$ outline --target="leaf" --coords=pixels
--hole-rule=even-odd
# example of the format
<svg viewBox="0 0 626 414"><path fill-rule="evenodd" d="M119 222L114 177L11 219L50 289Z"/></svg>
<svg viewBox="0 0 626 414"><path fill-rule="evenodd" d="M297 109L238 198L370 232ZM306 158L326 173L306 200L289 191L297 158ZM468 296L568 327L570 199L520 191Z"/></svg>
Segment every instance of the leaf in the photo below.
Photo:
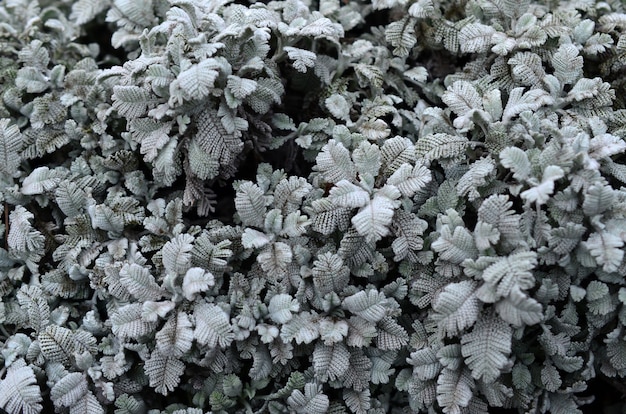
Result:
<svg viewBox="0 0 626 414"><path fill-rule="evenodd" d="M289 59L293 61L293 66L298 72L305 73L307 72L308 68L311 68L315 66L316 54L308 50L293 47L289 46L285 46L283 49L288 55Z"/></svg>
<svg viewBox="0 0 626 414"><path fill-rule="evenodd" d="M624 244L623 240L619 237L606 231L592 233L587 240L583 244L588 250L599 266L606 272L613 272L617 271L624 257L624 251L622 248Z"/></svg>
<svg viewBox="0 0 626 414"><path fill-rule="evenodd" d="M156 346L161 355L172 355L178 358L191 349L192 344L194 337L193 328L188 315L184 312L177 312L175 316L170 317L159 331L155 334Z"/></svg>
<svg viewBox="0 0 626 414"><path fill-rule="evenodd" d="M35 168L23 181L21 190L22 194L29 195L35 195L53 191L61 181L67 174L61 169L56 169L50 170L48 167L44 166Z"/></svg>
<svg viewBox="0 0 626 414"><path fill-rule="evenodd" d="M374 243L389 234L389 228L394 214L394 210L399 207L399 201L395 199L400 193L394 195L390 188L387 192L384 188L374 194L372 201L360 210L359 213L352 217L351 221L358 233L365 238L368 243ZM389 198L390 194L393 198Z"/></svg>
<svg viewBox="0 0 626 414"><path fill-rule="evenodd" d="M388 24L385 30L385 40L394 47L393 54L400 57L408 56L410 52L417 40L415 34L415 27L416 19L412 17L406 16L405 17L397 21Z"/></svg>
<svg viewBox="0 0 626 414"><path fill-rule="evenodd" d="M370 194L358 186L353 184L346 180L341 180L330 190L329 199L338 206L351 208L364 207L370 203Z"/></svg>
<svg viewBox="0 0 626 414"><path fill-rule="evenodd" d="M347 310L357 315L370 322L377 322L387 315L386 304L387 302L384 293L376 291L374 288L367 291L361 291L345 298L342 303L342 306Z"/></svg>
<svg viewBox="0 0 626 414"><path fill-rule="evenodd" d="M113 107L120 115L129 119L137 118L146 114L147 110L151 103L149 92L145 89L138 86L130 85L126 86L122 85L117 85L113 87L113 93L112 97L113 101Z"/></svg>
<svg viewBox="0 0 626 414"><path fill-rule="evenodd" d="M535 283L535 278L532 271L537 264L537 254L533 251L522 251L524 252L514 253L506 257L502 257L485 269L482 275L482 279L489 284L496 287L496 293L501 297L506 297L512 294L518 294L525 290L532 288Z"/></svg>
<svg viewBox="0 0 626 414"><path fill-rule="evenodd" d="M72 360L75 349L72 331L66 328L53 324L49 324L43 331L39 333L38 338L40 345L41 352L48 361L59 362L67 366L69 366Z"/></svg>
<svg viewBox="0 0 626 414"><path fill-rule="evenodd" d="M345 344L340 342L329 346L322 343L317 343L313 352L312 359L313 368L316 378L324 382L340 379L350 366L349 361L350 357L350 353Z"/></svg>
<svg viewBox="0 0 626 414"><path fill-rule="evenodd" d="M396 186L403 196L407 197L411 197L421 190L425 188L428 183L432 180L431 172L428 168L420 163L418 163L414 166L404 163L388 178L386 183Z"/></svg>
<svg viewBox="0 0 626 414"><path fill-rule="evenodd" d="M455 114L460 117L466 116L471 111L477 109L482 109L482 99L472 84L467 81L455 81L442 95L442 99Z"/></svg>
<svg viewBox="0 0 626 414"><path fill-rule="evenodd" d="M238 214L244 226L256 227L263 228L263 219L266 213L264 192L254 183L246 181L241 184L237 189L237 193L235 199L235 205Z"/></svg>
<svg viewBox="0 0 626 414"><path fill-rule="evenodd" d="M313 283L321 296L331 292L339 293L349 284L350 271L344 264L340 256L331 252L327 252L317 256L316 260L313 262L312 275Z"/></svg>
<svg viewBox="0 0 626 414"><path fill-rule="evenodd" d="M162 255L163 265L166 271L173 274L185 274L190 267L191 259L191 251L193 248L194 237L186 233L184 234L179 234L165 244L162 249Z"/></svg>
<svg viewBox="0 0 626 414"><path fill-rule="evenodd" d="M473 378L482 380L487 383L493 383L500 375L501 371L509 361L508 357L511 352L512 329L507 323L496 317L492 316L485 316L477 321L472 331L463 335L461 339L462 346L461 351L466 363L471 370Z"/></svg>
<svg viewBox="0 0 626 414"><path fill-rule="evenodd" d="M10 124L11 120L7 118L2 118L0 121L0 172L6 174L6 178L13 177L16 173L21 160L20 152L21 152L24 140L17 125L13 124Z"/></svg>
<svg viewBox="0 0 626 414"><path fill-rule="evenodd" d="M466 53L483 53L489 51L492 43L492 35L496 32L493 27L479 23L471 23L464 26L459 32L458 36L461 52Z"/></svg>
<svg viewBox="0 0 626 414"><path fill-rule="evenodd" d="M546 203L554 190L554 182L565 175L564 171L559 166L550 165L545 168L541 183L521 193L521 197L529 203L537 203L537 205L542 205Z"/></svg>
<svg viewBox="0 0 626 414"><path fill-rule="evenodd" d="M56 408L60 410L63 407L72 407L82 399L88 393L88 385L84 374L77 372L72 372L61 378L52 388L50 392L50 397Z"/></svg>
<svg viewBox="0 0 626 414"><path fill-rule="evenodd" d="M72 4L72 10L70 15L70 19L73 20L76 25L82 25L94 19L97 15L111 6L111 2L108 0L78 0Z"/></svg>
<svg viewBox="0 0 626 414"><path fill-rule="evenodd" d="M150 381L149 385L154 388L156 392L161 394L166 395L175 390L179 383L185 368L185 364L174 356L167 356L163 355L158 351L153 351L150 358L145 362L144 369Z"/></svg>
<svg viewBox="0 0 626 414"><path fill-rule="evenodd" d="M471 165L469 170L460 178L457 184L457 191L460 196L464 196L467 195L469 200L473 201L482 196L481 195L477 188L488 185L492 178L490 177L495 170L496 166L495 161L490 157L485 157L478 160Z"/></svg>
<svg viewBox="0 0 626 414"><path fill-rule="evenodd" d="M442 408L443 413L450 414L462 413L461 407L467 407L473 395L474 381L466 369L453 370L445 367L437 380L436 394L437 402Z"/></svg>
<svg viewBox="0 0 626 414"><path fill-rule="evenodd" d="M324 101L325 105L328 110L335 118L345 120L350 120L350 112L351 106L345 98L340 94L335 93L329 97Z"/></svg>
<svg viewBox="0 0 626 414"><path fill-rule="evenodd" d="M292 319L292 312L298 312L300 308L299 306L299 302L291 296L287 294L278 294L271 298L268 308L269 315L272 320L277 323L283 324Z"/></svg>
<svg viewBox="0 0 626 414"><path fill-rule="evenodd" d="M269 275L273 277L281 277L286 272L288 264L292 262L293 254L291 247L287 244L282 242L276 242L270 244L263 249L263 251L258 254L257 259L263 270Z"/></svg>
<svg viewBox="0 0 626 414"><path fill-rule="evenodd" d="M201 345L205 345L212 349L219 345L222 348L227 347L234 339L233 329L229 322L229 317L221 308L213 304L205 303L197 303L194 308L194 315L196 319L196 324L194 334L195 338Z"/></svg>
<svg viewBox="0 0 626 414"><path fill-rule="evenodd" d="M532 167L526 153L522 149L515 147L507 147L501 151L499 155L501 164L505 167L513 171L513 178L519 181L522 181L528 178L532 172Z"/></svg>
<svg viewBox="0 0 626 414"><path fill-rule="evenodd" d="M256 80L243 78L233 75L228 75L227 88L233 95L236 99L244 99L256 90L257 84Z"/></svg>
<svg viewBox="0 0 626 414"><path fill-rule="evenodd" d="M206 292L210 287L215 285L215 279L212 273L208 272L201 268L197 267L188 269L184 277L182 285L183 295L187 300L192 301L196 298L196 294L202 292Z"/></svg>
<svg viewBox="0 0 626 414"><path fill-rule="evenodd" d="M149 270L142 266L135 263L130 264L126 263L122 267L119 272L121 284L134 296L140 301L157 300L163 296L164 292L162 288L156 283L154 276L151 275Z"/></svg>
<svg viewBox="0 0 626 414"><path fill-rule="evenodd" d="M322 147L322 151L317 156L315 169L321 173L326 181L332 183L337 183L342 180L354 181L356 172L355 167L350 157L350 153L341 143L332 139Z"/></svg>
<svg viewBox="0 0 626 414"><path fill-rule="evenodd" d="M120 307L112 313L110 318L112 327L112 332L122 340L127 338L136 339L153 331L157 323L147 322L142 319L142 303L132 303Z"/></svg>
<svg viewBox="0 0 626 414"><path fill-rule="evenodd" d="M16 296L20 305L26 312L28 316L28 323L31 328L38 332L50 323L50 309L46 297L41 289L37 286L22 285L22 287L17 291Z"/></svg>
<svg viewBox="0 0 626 414"><path fill-rule="evenodd" d="M552 65L555 70L554 74L563 85L572 84L583 76L583 57L579 55L578 49L575 45L570 43L571 44L562 44L552 57Z"/></svg>
<svg viewBox="0 0 626 414"><path fill-rule="evenodd" d="M11 364L8 368L5 378L0 381L0 406L10 413L35 414L39 414L42 409L42 398L40 389L37 383L37 379L32 368L26 365L23 359L19 359Z"/></svg>
<svg viewBox="0 0 626 414"><path fill-rule="evenodd" d="M323 414L327 413L330 404L329 399L322 391L322 386L315 383L307 383L304 387L304 394L298 389L294 390L287 400L288 405L296 412L300 413L315 414Z"/></svg>
<svg viewBox="0 0 626 414"><path fill-rule="evenodd" d="M291 320L282 326L280 334L282 340L286 343L290 342L293 338L297 344L309 344L320 336L317 321L317 315L306 311L293 316Z"/></svg>
<svg viewBox="0 0 626 414"><path fill-rule="evenodd" d="M524 88L519 87L511 90L508 101L505 107L502 118L502 122L507 123L514 117L525 111L535 111L542 106L551 104L555 101L549 94L549 93L542 89L532 89L524 93Z"/></svg>
<svg viewBox="0 0 626 414"><path fill-rule="evenodd" d="M435 298L432 304L433 313L431 315L431 319L437 323L439 336L443 337L447 336L452 338L473 325L478 318L481 308L481 304L476 295L477 283L471 280L465 280L460 282L448 284Z"/></svg>
<svg viewBox="0 0 626 414"><path fill-rule="evenodd" d="M460 264L466 259L471 259L476 257L478 253L472 235L466 228L459 226L454 228L454 232L452 232L449 226L446 225L441 228L439 237L431 244L432 249L438 253L440 258L455 264Z"/></svg>
<svg viewBox="0 0 626 414"><path fill-rule="evenodd" d="M392 317L386 316L378 324L378 334L376 337L376 346L382 350L397 350L401 349L408 344L409 336L403 327L398 324Z"/></svg>
<svg viewBox="0 0 626 414"><path fill-rule="evenodd" d="M583 212L589 217L601 214L612 206L614 202L615 196L613 189L609 186L606 186L594 183L588 187L585 196L582 207L583 207Z"/></svg>
<svg viewBox="0 0 626 414"><path fill-rule="evenodd" d="M209 96L219 73L215 68L218 66L214 59L206 59L197 64L193 64L188 68L180 72L175 81L170 85L170 90L177 87L182 90L186 99L199 100L203 99ZM176 94L171 92L171 96Z"/></svg>
<svg viewBox="0 0 626 414"><path fill-rule="evenodd" d="M543 310L540 303L524 294L514 294L499 301L495 304L495 308L500 318L516 327L520 327L537 324L543 320Z"/></svg>
<svg viewBox="0 0 626 414"><path fill-rule="evenodd" d="M427 166L434 160L447 159L458 159L465 155L465 152L469 145L468 139L463 136L456 136L443 133L436 133L419 138L415 146L416 153L417 157L423 159Z"/></svg>

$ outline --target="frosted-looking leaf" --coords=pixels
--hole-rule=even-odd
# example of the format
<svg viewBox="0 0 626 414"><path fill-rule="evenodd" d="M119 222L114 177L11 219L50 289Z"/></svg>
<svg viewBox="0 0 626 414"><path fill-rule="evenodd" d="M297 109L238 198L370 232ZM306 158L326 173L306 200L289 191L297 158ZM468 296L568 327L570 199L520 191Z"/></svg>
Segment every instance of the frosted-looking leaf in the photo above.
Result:
<svg viewBox="0 0 626 414"><path fill-rule="evenodd" d="M22 67L17 73L15 80L15 85L20 89L24 90L28 93L40 93L46 90L49 86L48 82L40 71L33 67Z"/></svg>
<svg viewBox="0 0 626 414"><path fill-rule="evenodd" d="M214 304L202 303L198 303L194 308L194 314L196 321L196 325L194 335L199 344L206 345L210 348L214 348L218 346L225 349L234 339L234 335L229 321L229 317L224 310Z"/></svg>
<svg viewBox="0 0 626 414"><path fill-rule="evenodd" d="M387 316L378 322L377 329L378 327L378 334L375 339L376 345L379 349L384 351L393 350L398 350L407 345L409 339L409 335L405 330L394 318Z"/></svg>
<svg viewBox="0 0 626 414"><path fill-rule="evenodd" d="M113 334L123 339L129 338L136 339L153 331L156 326L156 323L147 322L142 319L142 303L133 303L128 305L120 306L117 310L113 311L110 318L112 327Z"/></svg>
<svg viewBox="0 0 626 414"><path fill-rule="evenodd" d="M350 117L350 111L351 107L347 100L341 94L335 93L329 97L324 101L325 105L328 110L335 118L343 120L348 120Z"/></svg>
<svg viewBox="0 0 626 414"><path fill-rule="evenodd" d="M386 309L387 301L384 293L376 291L374 288L367 291L361 291L345 298L342 303L342 306L347 310L357 315L370 322L379 322L386 314Z"/></svg>
<svg viewBox="0 0 626 414"><path fill-rule="evenodd" d="M316 378L326 383L329 380L333 381L341 377L351 365L349 363L350 353L345 344L340 342L329 346L321 343L317 343L312 358L313 367Z"/></svg>
<svg viewBox="0 0 626 414"><path fill-rule="evenodd" d="M411 197L426 186L431 181L432 177L429 169L425 166L418 162L415 166L408 164L403 164L388 178L386 183L396 186L403 196L407 197Z"/></svg>
<svg viewBox="0 0 626 414"><path fill-rule="evenodd" d="M338 206L354 208L366 206L370 201L370 194L357 185L353 184L346 180L341 180L330 190L329 199Z"/></svg>
<svg viewBox="0 0 626 414"><path fill-rule="evenodd" d="M430 347L426 347L411 353L409 358L406 361L414 367L413 373L420 381L424 381L436 378L443 367L439 361L436 353L434 349Z"/></svg>
<svg viewBox="0 0 626 414"><path fill-rule="evenodd" d="M508 101L503 112L502 121L507 124L512 118L525 111L535 111L542 106L551 104L555 101L549 94L549 93L542 89L532 89L524 93L524 87L518 87L511 90Z"/></svg>
<svg viewBox="0 0 626 414"><path fill-rule="evenodd" d="M127 290L140 301L153 300L157 300L161 298L164 292L156 282L154 277L147 268L144 267L135 263L127 264L126 262L120 270L120 281Z"/></svg>
<svg viewBox="0 0 626 414"><path fill-rule="evenodd" d="M453 232L447 224L441 228L439 237L433 242L431 246L433 250L439 253L439 257L452 263L456 264L460 264L466 259L471 259L476 257L478 253L471 233L465 228L461 226L455 227Z"/></svg>
<svg viewBox="0 0 626 414"><path fill-rule="evenodd" d="M390 23L385 30L385 40L394 47L393 54L401 57L408 56L411 48L414 46L417 40L415 34L415 27L416 19L412 17L406 16L400 20Z"/></svg>
<svg viewBox="0 0 626 414"><path fill-rule="evenodd" d="M141 143L140 153L144 155L145 162L152 162L157 156L159 151L170 139L169 133L172 126L172 122L159 122L150 118L134 118L129 123L129 131L134 141Z"/></svg>
<svg viewBox="0 0 626 414"><path fill-rule="evenodd" d="M82 25L90 21L94 18L101 12L108 9L111 5L111 0L78 0L72 4L72 11L69 17L77 25Z"/></svg>
<svg viewBox="0 0 626 414"><path fill-rule="evenodd" d="M353 152L352 156L357 172L362 176L367 174L373 177L377 176L379 170L381 166L381 156L379 147L376 145L363 140Z"/></svg>
<svg viewBox="0 0 626 414"><path fill-rule="evenodd" d="M120 115L129 119L137 118L145 114L148 107L151 103L149 92L145 89L137 86L131 85L127 86L121 85L117 85L113 87L113 93L112 97L113 101L113 107Z"/></svg>
<svg viewBox="0 0 626 414"><path fill-rule="evenodd" d="M61 378L52 388L50 392L50 397L56 408L60 410L63 407L71 407L74 405L88 393L88 385L84 374L77 372L72 372Z"/></svg>
<svg viewBox="0 0 626 414"><path fill-rule="evenodd" d="M578 49L575 45L570 43L571 44L562 44L552 57L552 65L555 70L554 74L563 85L568 84L572 84L582 77L583 73L583 57L579 55Z"/></svg>
<svg viewBox="0 0 626 414"><path fill-rule="evenodd" d="M374 65L370 65L361 63L359 63L353 66L358 79L360 87L365 87L369 84L376 88L379 88L383 86L385 76L382 70L378 67Z"/></svg>
<svg viewBox="0 0 626 414"><path fill-rule="evenodd" d="M189 269L191 260L191 251L193 248L194 237L186 233L184 234L179 234L165 244L162 249L162 260L166 271L175 274L183 274Z"/></svg>
<svg viewBox="0 0 626 414"><path fill-rule="evenodd" d="M595 260L598 265L606 272L613 272L617 271L624 257L624 251L622 248L624 244L623 240L619 237L607 231L602 231L600 232L595 232L589 236L588 240L583 243Z"/></svg>
<svg viewBox="0 0 626 414"><path fill-rule="evenodd" d="M466 25L459 31L458 38L460 45L461 52L466 53L481 53L486 52L490 49L492 42L492 35L496 32L493 27L479 23L471 23Z"/></svg>
<svg viewBox="0 0 626 414"><path fill-rule="evenodd" d="M502 257L485 269L482 275L483 280L487 283L495 287L497 285L496 292L499 296L504 297L514 294L518 294L525 290L532 288L535 283L535 278L532 271L537 264L537 254L533 251L522 251L524 252L514 253L506 257Z"/></svg>
<svg viewBox="0 0 626 414"><path fill-rule="evenodd" d="M442 133L437 133L430 135L420 137L415 145L416 155L425 161L426 165L430 165L430 161L441 159L455 159L460 158L465 155L465 152L468 147L469 143L468 139L463 136L459 136Z"/></svg>
<svg viewBox="0 0 626 414"><path fill-rule="evenodd" d="M450 283L437 295L432 303L433 312L430 318L437 323L439 335L443 336L453 337L474 324L478 318L481 309L480 302L476 296L477 283L471 280L466 280L456 283Z"/></svg>
<svg viewBox="0 0 626 414"><path fill-rule="evenodd" d="M545 80L546 75L541 58L538 54L530 52L518 52L506 62L511 66L511 73L515 81L531 87L540 86L540 83Z"/></svg>
<svg viewBox="0 0 626 414"><path fill-rule="evenodd" d="M543 173L543 177L541 183L529 189L524 191L520 194L523 199L530 203L536 202L539 205L545 204L549 199L554 190L554 182L565 175L564 171L558 166L551 165L546 167Z"/></svg>
<svg viewBox="0 0 626 414"><path fill-rule="evenodd" d="M18 359L8 367L6 375L4 379L0 380L0 407L4 408L8 413L39 414L43 408L41 404L42 400L41 392L37 383L37 379L33 370L30 366L27 366L23 359Z"/></svg>
<svg viewBox="0 0 626 414"><path fill-rule="evenodd" d="M371 202L360 210L351 220L352 223L359 234L364 237L368 243L374 243L389 234L389 225L391 224L395 209L399 207L400 202L397 199L400 195L399 191L392 186L386 186L376 192Z"/></svg>
<svg viewBox="0 0 626 414"><path fill-rule="evenodd" d="M347 322L340 320L335 322L329 318L325 318L320 321L319 326L319 330L321 338L325 345L331 345L342 342L348 335L349 326Z"/></svg>
<svg viewBox="0 0 626 414"><path fill-rule="evenodd" d="M150 358L144 363L144 369L149 379L151 387L157 392L163 395L167 395L176 389L180 381L180 377L183 373L185 368L185 364L175 357L168 355L163 355L158 351L153 351Z"/></svg>
<svg viewBox="0 0 626 414"><path fill-rule="evenodd" d="M352 389L346 388L343 392L343 396L345 404L349 408L352 413L359 414L367 414L371 407L371 393L369 388L359 391Z"/></svg>
<svg viewBox="0 0 626 414"><path fill-rule="evenodd" d="M494 160L488 156L473 163L470 168L459 180L457 186L457 191L460 196L464 196L467 195L469 200L473 201L482 196L481 195L477 188L487 185L490 180L489 178L495 170L496 165Z"/></svg>
<svg viewBox="0 0 626 414"><path fill-rule="evenodd" d="M56 187L66 175L66 172L61 169L56 169L50 170L47 166L38 167L31 172L23 181L21 190L22 194L31 195L41 194L45 192L53 191Z"/></svg>
<svg viewBox="0 0 626 414"><path fill-rule="evenodd" d="M277 208L281 209L282 213L286 214L294 212L298 210L302 204L302 200L312 189L312 187L305 178L292 176L287 179L282 179L276 186L274 190L274 201L273 205Z"/></svg>
<svg viewBox="0 0 626 414"><path fill-rule="evenodd" d="M247 249L250 248L260 248L266 245L271 242L270 237L264 233L250 228L246 228L243 233L241 237L242 246Z"/></svg>
<svg viewBox="0 0 626 414"><path fill-rule="evenodd" d="M524 294L514 294L501 300L496 303L495 307L498 314L503 320L511 324L515 327L521 327L527 325L533 325L542 321L543 317L542 307L540 303Z"/></svg>
<svg viewBox="0 0 626 414"><path fill-rule="evenodd" d="M263 228L263 220L266 214L266 200L263 191L254 183L246 181L239 186L235 199L235 205L238 214L244 226L256 227Z"/></svg>
<svg viewBox="0 0 626 414"><path fill-rule="evenodd" d="M507 323L494 316L487 316L480 319L475 325L471 332L463 335L461 339L462 346L461 350L466 363L472 371L472 376L476 379L481 379L487 383L493 383L500 375L501 371L508 362L508 357L511 352L512 329Z"/></svg>
<svg viewBox="0 0 626 414"><path fill-rule="evenodd" d="M437 402L442 408L443 413L448 414L458 414L463 413L462 408L468 406L473 395L474 381L467 369L458 369L454 370L449 368L444 368L439 376L437 380L436 394Z"/></svg>
<svg viewBox="0 0 626 414"><path fill-rule="evenodd" d="M529 177L532 171L531 165L526 153L522 149L515 147L508 147L499 152L500 159L503 166L514 172L513 176L517 181L522 181Z"/></svg>
<svg viewBox="0 0 626 414"><path fill-rule="evenodd" d="M144 321L149 322L157 322L159 318L164 319L171 310L175 308L176 304L175 302L167 300L165 301L151 301L149 300L142 303L142 311L141 316Z"/></svg>
<svg viewBox="0 0 626 414"><path fill-rule="evenodd" d="M277 323L283 324L292 319L292 312L298 312L300 308L298 301L288 294L278 294L271 298L268 308L269 315L272 320Z"/></svg>
<svg viewBox="0 0 626 414"><path fill-rule="evenodd" d="M68 367L73 357L75 349L72 331L57 325L48 325L43 331L39 333L38 338L40 345L41 352L47 360L61 363Z"/></svg>
<svg viewBox="0 0 626 414"><path fill-rule="evenodd" d="M15 124L10 125L11 120L7 118L0 119L0 172L6 175L7 178L13 176L16 172L21 160L20 154L24 142L19 129Z"/></svg>
<svg viewBox="0 0 626 414"><path fill-rule="evenodd" d="M304 387L304 394L298 389L294 390L287 400L289 406L297 413L318 414L323 414L327 413L330 404L329 399L322 391L322 386L315 383L307 383Z"/></svg>
<svg viewBox="0 0 626 414"><path fill-rule="evenodd" d="M587 188L583 205L583 212L588 216L594 216L602 213L613 206L615 195L613 189L609 186L605 186L597 184L593 184Z"/></svg>
<svg viewBox="0 0 626 414"><path fill-rule="evenodd" d="M182 288L184 297L188 300L193 301L195 298L197 293L206 291L215 284L215 280L213 274L204 270L203 268L195 267L188 269L183 279Z"/></svg>
<svg viewBox="0 0 626 414"><path fill-rule="evenodd" d="M257 260L261 266L263 270L274 277L280 277L285 273L288 264L292 262L293 254L291 248L288 244L281 242L276 242L269 245L257 256Z"/></svg>
<svg viewBox="0 0 626 414"><path fill-rule="evenodd" d="M281 327L280 335L283 342L287 343L294 339L297 344L309 344L319 337L318 322L317 324L318 317L316 313L312 313L309 311L305 311L294 315L292 319Z"/></svg>
<svg viewBox="0 0 626 414"><path fill-rule="evenodd" d="M319 255L313 264L312 275L314 287L319 291L321 296L331 292L340 293L348 284L350 275L350 271L344 264L340 256L331 252L327 252Z"/></svg>
<svg viewBox="0 0 626 414"><path fill-rule="evenodd" d="M29 322L28 323L31 328L38 332L50 323L50 309L46 297L41 289L37 286L22 285L20 289L16 294L19 304L27 313Z"/></svg>
<svg viewBox="0 0 626 414"><path fill-rule="evenodd" d="M290 60L292 60L294 69L302 73L306 73L308 68L314 67L317 55L309 50L301 49L289 46L285 46L283 49L287 54Z"/></svg>
<svg viewBox="0 0 626 414"><path fill-rule="evenodd" d="M436 12L435 7L432 0L417 0L411 4L408 10L409 15L417 18L421 18L436 17Z"/></svg>
<svg viewBox="0 0 626 414"><path fill-rule="evenodd" d="M474 109L482 109L482 99L472 84L467 81L457 81L448 87L447 91L442 94L442 99L457 116L464 116Z"/></svg>
<svg viewBox="0 0 626 414"><path fill-rule="evenodd" d="M169 318L155 336L156 340L156 347L162 355L172 355L177 357L181 357L185 353L190 350L194 339L193 328L188 315L184 312L179 312L174 316Z"/></svg>
<svg viewBox="0 0 626 414"><path fill-rule="evenodd" d="M342 180L354 181L356 172L355 167L350 157L350 153L341 143L332 139L322 147L322 151L317 156L315 169L321 173L326 181L333 183L337 183Z"/></svg>
<svg viewBox="0 0 626 414"><path fill-rule="evenodd" d="M175 81L170 86L170 91L174 88L180 88L184 93L186 98L198 100L205 98L209 95L220 72L214 69L218 66L214 59L207 59L197 64L193 64L187 69L181 72ZM175 95L175 92L171 93L171 95Z"/></svg>
<svg viewBox="0 0 626 414"><path fill-rule="evenodd" d="M227 86L228 90L232 93L235 98L239 99L243 99L249 95L256 90L257 84L255 80L243 78L233 75L228 76Z"/></svg>

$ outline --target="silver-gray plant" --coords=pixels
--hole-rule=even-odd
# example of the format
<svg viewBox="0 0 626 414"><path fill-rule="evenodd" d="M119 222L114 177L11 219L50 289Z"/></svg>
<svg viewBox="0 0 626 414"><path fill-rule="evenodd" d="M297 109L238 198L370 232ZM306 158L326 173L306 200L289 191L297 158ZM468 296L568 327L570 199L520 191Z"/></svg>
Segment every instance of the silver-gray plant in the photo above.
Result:
<svg viewBox="0 0 626 414"><path fill-rule="evenodd" d="M626 375L626 97L626 10L620 1L406 0L276 0L254 3L226 0L9 0L0 4L0 237L0 407L12 414L45 412L138 414L265 413L486 413L495 407L519 413L576 413L593 400L593 384L609 385L623 394Z"/></svg>

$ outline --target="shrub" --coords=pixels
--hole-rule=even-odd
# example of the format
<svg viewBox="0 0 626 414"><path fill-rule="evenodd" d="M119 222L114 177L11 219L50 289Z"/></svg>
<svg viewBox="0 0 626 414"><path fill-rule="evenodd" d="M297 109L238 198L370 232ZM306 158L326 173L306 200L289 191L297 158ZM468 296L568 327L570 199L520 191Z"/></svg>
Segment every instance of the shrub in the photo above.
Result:
<svg viewBox="0 0 626 414"><path fill-rule="evenodd" d="M201 413L208 412L396 413L405 412L484 413L497 406L512 412L574 413L591 400L587 384L598 379L619 389L626 374L626 141L624 66L626 62L626 12L620 2L469 0L465 1L401 0L290 0L261 3L190 0L10 0L0 6L0 194L4 248L0 248L0 357L5 365L0 376L0 406L11 413Z"/></svg>

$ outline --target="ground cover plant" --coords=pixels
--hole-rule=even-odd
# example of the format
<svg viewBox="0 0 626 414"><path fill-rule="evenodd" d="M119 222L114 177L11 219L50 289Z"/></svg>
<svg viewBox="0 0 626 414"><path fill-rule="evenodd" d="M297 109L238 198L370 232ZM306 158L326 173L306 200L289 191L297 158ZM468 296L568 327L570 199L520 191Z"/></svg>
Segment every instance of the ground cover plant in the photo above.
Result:
<svg viewBox="0 0 626 414"><path fill-rule="evenodd" d="M0 7L0 407L10 413L344 413L538 413L623 412L626 370L626 82L626 10L620 1L406 0L293 0L258 2L219 0L5 0Z"/></svg>

